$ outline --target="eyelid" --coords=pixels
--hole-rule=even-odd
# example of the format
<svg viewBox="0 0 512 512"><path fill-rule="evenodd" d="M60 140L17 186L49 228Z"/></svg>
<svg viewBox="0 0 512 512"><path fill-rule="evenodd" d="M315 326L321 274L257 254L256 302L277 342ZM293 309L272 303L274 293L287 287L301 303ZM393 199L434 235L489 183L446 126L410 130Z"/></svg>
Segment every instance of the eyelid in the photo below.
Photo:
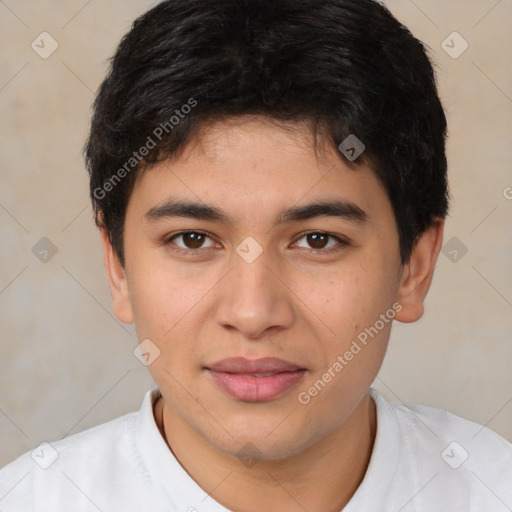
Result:
<svg viewBox="0 0 512 512"><path fill-rule="evenodd" d="M311 249L301 248L315 253L329 253L338 250L343 247L351 245L349 241L344 237L327 232L316 230L312 230L299 235L293 245L295 245L302 239L309 235L316 234L323 235L336 240L338 242L337 245L330 247L326 249Z"/></svg>
<svg viewBox="0 0 512 512"><path fill-rule="evenodd" d="M306 250L310 253L328 253L336 251L344 247L352 245L345 237L331 233L318 230L310 230L299 235L296 239L296 241L291 245L294 246L301 240L309 235L316 234L323 235L333 239L338 242L335 246L324 249L314 249L300 248ZM185 230L173 234L167 237L163 241L163 245L168 245L172 243L174 239L178 238L181 236L193 233L205 236L215 243L215 238L211 233L200 230ZM201 251L213 248L213 246L207 247L203 247L196 249L185 249L174 244L176 251L187 253L197 253Z"/></svg>
<svg viewBox="0 0 512 512"><path fill-rule="evenodd" d="M214 246L206 247L202 247L198 249L185 249L174 244L173 240L181 236L193 233L196 234L203 235L211 240L215 243L214 240L215 237L210 233L200 230L185 230L175 233L164 238L162 242L163 245L168 245L172 244L176 247L174 250L187 253L192 253L207 249L210 249Z"/></svg>

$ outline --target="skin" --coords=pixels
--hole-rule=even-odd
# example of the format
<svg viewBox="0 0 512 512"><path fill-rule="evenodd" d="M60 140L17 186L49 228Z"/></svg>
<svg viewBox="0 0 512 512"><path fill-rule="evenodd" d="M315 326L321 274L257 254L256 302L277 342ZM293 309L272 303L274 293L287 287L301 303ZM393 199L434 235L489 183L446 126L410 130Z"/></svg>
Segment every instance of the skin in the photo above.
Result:
<svg viewBox="0 0 512 512"><path fill-rule="evenodd" d="M369 462L376 431L376 410L368 391L383 362L391 329L391 321L306 405L299 402L298 394L309 389L349 348L360 332L371 326L398 301L401 308L394 319L412 323L423 315L423 304L442 242L443 220L436 221L419 240L408 263L401 266L397 228L390 201L375 174L368 167L350 168L336 149L325 146L315 152L309 130L298 123L290 129L263 118L247 117L219 122L205 129L178 155L143 172L128 203L124 235L125 269L121 265L104 230L102 236L115 314L122 322L135 323L139 340L150 339L162 353L148 368L164 397L155 405L155 418L175 456L190 475L214 499L233 511L339 511L346 505L362 481ZM301 381L282 395L266 402L252 403L232 398L217 386L203 366L234 355L249 358L278 357L307 369ZM365 223L329 215L273 225L283 209L320 200L341 200L353 203L367 214ZM229 222L199 220L186 217L147 219L146 212L165 203L170 197L211 205L223 210L230 218ZM235 250L250 235L264 250L254 262L248 264ZM169 238L185 230L197 230L212 235L198 241L186 237ZM310 238L306 234L329 233L349 243L341 244L335 238ZM238 457L241 449L254 459L251 463Z"/></svg>

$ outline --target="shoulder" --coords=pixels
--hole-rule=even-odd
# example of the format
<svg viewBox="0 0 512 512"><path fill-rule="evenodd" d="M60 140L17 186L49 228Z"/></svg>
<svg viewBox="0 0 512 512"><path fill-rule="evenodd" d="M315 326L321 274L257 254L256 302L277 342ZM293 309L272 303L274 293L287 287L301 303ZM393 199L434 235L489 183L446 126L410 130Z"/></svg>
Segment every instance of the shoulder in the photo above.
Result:
<svg viewBox="0 0 512 512"><path fill-rule="evenodd" d="M86 496L88 487L99 482L115 487L117 481L122 481L123 477L143 467L136 446L136 435L137 413L131 413L108 422L55 442L44 442L31 451L24 454L0 470L0 496L3 511L8 512L16 510L52 510L52 500L60 504L68 501L76 506ZM114 480L111 475L117 475Z"/></svg>
<svg viewBox="0 0 512 512"><path fill-rule="evenodd" d="M464 458L463 448L468 451L466 460L469 462L472 454L475 460L480 460L482 452L499 454L502 460L507 462L512 463L512 444L492 430L485 426L461 417L443 409L422 405L413 404L409 405L401 404L393 404L391 405L402 428L410 434L410 440L425 440L424 437L435 439L451 453L452 449L457 453L457 446L449 446L453 443L460 445L460 458ZM511 464L508 471L512 470Z"/></svg>
<svg viewBox="0 0 512 512"><path fill-rule="evenodd" d="M377 406L389 416L393 416L399 427L402 450L402 471L422 476L426 483L430 477L437 481L431 487L444 487L444 494L462 492L479 511L482 506L512 506L512 444L491 429L442 409L421 405L389 404L377 393L372 390Z"/></svg>
<svg viewBox="0 0 512 512"><path fill-rule="evenodd" d="M116 445L109 442L115 439L117 443L129 443L134 436L137 413L131 413L57 441L41 443L37 448L24 454L0 470L0 475L4 475L8 472L16 469L25 470L31 469L34 465L42 469L47 469L57 462L75 458L86 452L94 459L95 449L109 447L109 452L116 449Z"/></svg>

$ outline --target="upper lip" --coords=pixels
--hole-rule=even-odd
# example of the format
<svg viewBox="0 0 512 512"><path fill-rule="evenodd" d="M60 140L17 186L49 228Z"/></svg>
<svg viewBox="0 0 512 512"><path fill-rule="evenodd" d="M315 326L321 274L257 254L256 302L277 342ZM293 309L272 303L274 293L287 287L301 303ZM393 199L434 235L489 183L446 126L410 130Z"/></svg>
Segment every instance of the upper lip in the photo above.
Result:
<svg viewBox="0 0 512 512"><path fill-rule="evenodd" d="M306 369L297 365L278 358L269 357L251 360L241 357L235 357L222 360L210 365L206 366L206 368L213 371L240 374L272 373L291 372Z"/></svg>

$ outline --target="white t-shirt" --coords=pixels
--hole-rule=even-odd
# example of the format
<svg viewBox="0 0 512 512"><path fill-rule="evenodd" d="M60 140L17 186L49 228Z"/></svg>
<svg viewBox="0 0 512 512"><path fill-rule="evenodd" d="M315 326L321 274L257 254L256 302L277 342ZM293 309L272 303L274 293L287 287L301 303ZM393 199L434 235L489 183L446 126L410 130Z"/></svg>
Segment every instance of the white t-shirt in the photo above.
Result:
<svg viewBox="0 0 512 512"><path fill-rule="evenodd" d="M0 512L142 512L224 512L228 510L208 496L184 470L168 448L154 420L153 406L160 392L155 388L146 394L140 410L51 444L44 444L0 470ZM512 508L512 444L488 429L444 411L429 407L390 404L372 388L371 395L377 404L377 432L370 463L362 483L343 512L509 512Z"/></svg>

